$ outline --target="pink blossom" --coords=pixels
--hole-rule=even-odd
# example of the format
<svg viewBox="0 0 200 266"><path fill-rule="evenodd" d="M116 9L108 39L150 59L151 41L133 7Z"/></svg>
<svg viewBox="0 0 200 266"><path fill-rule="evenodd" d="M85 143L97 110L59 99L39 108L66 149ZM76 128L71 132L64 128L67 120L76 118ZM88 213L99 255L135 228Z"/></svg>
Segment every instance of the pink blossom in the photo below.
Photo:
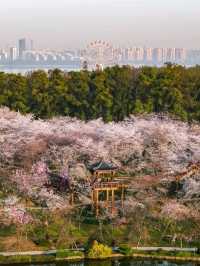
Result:
<svg viewBox="0 0 200 266"><path fill-rule="evenodd" d="M107 160L112 162L128 172L139 172L147 169L158 170L165 174L173 174L184 171L190 162L196 163L200 159L200 124L190 126L186 123L169 119L165 117L161 120L158 116L154 115L135 117L135 116L118 123L113 122L109 123L105 123L100 119L87 122L79 121L78 119L66 117L54 118L50 120L36 120L30 115L23 116L19 113L13 112L6 108L0 108L0 148L1 154L0 167L8 169L8 175L21 191L31 195L37 196L43 188L48 179L49 170L45 162L49 161L57 168L58 173L71 162L76 163L91 163L101 159ZM22 169L23 165L16 171L11 174L10 170L16 163L16 154L21 154L30 143L37 143L43 139L46 144L44 150L31 160L32 167L28 170ZM184 187L187 191L194 187L191 183ZM29 156L29 151L27 148L27 156Z"/></svg>
<svg viewBox="0 0 200 266"><path fill-rule="evenodd" d="M34 164L30 172L28 172L22 169L19 169L14 172L11 179L15 182L20 190L21 191L27 193L28 195L30 191L30 194L34 188L40 188L45 184L48 182L48 168L46 164L42 162L37 162L39 163Z"/></svg>
<svg viewBox="0 0 200 266"><path fill-rule="evenodd" d="M26 212L24 208L16 207L11 207L6 209L8 217L9 218L15 223L20 224L28 224L32 222L32 217Z"/></svg>
<svg viewBox="0 0 200 266"><path fill-rule="evenodd" d="M175 201L171 201L167 203L163 206L161 213L162 217L167 218L168 220L168 218L179 221L182 220L189 218L192 216L191 210L187 207Z"/></svg>

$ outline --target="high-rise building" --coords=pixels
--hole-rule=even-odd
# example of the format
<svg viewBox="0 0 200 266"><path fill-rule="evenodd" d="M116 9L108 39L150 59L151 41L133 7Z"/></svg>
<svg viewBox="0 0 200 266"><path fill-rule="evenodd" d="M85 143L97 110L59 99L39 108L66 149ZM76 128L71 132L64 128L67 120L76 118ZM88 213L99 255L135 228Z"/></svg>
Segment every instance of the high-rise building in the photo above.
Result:
<svg viewBox="0 0 200 266"><path fill-rule="evenodd" d="M185 63L186 59L186 54L187 56L186 49L182 48L176 48L175 52L176 62L179 63Z"/></svg>
<svg viewBox="0 0 200 266"><path fill-rule="evenodd" d="M146 48L145 51L145 58L144 58L146 62L152 62L153 58L153 49L151 48Z"/></svg>
<svg viewBox="0 0 200 266"><path fill-rule="evenodd" d="M20 39L19 42L19 58L22 59L23 57L23 53L26 51L32 51L33 49L33 40L26 39L24 38L25 39Z"/></svg>
<svg viewBox="0 0 200 266"><path fill-rule="evenodd" d="M136 49L138 48L135 47L131 47L133 48L128 48L128 61L136 61L136 57L137 59L136 54Z"/></svg>
<svg viewBox="0 0 200 266"><path fill-rule="evenodd" d="M162 63L165 63L169 61L168 58L168 48L162 48Z"/></svg>
<svg viewBox="0 0 200 266"><path fill-rule="evenodd" d="M136 49L136 60L140 62L144 60L144 48L140 47Z"/></svg>
<svg viewBox="0 0 200 266"><path fill-rule="evenodd" d="M18 51L17 47L10 47L10 60L13 61L17 60L18 56Z"/></svg>
<svg viewBox="0 0 200 266"><path fill-rule="evenodd" d="M127 48L125 48L123 52L123 61L125 62L129 61L128 60L129 49Z"/></svg>
<svg viewBox="0 0 200 266"><path fill-rule="evenodd" d="M153 61L156 65L158 62L158 64L162 63L163 57L163 53L162 48L157 48L153 49Z"/></svg>
<svg viewBox="0 0 200 266"><path fill-rule="evenodd" d="M167 51L167 62L169 62L174 63L176 60L176 49L174 48L168 48Z"/></svg>
<svg viewBox="0 0 200 266"><path fill-rule="evenodd" d="M4 50L0 50L0 61L2 62L6 62L8 59L8 53Z"/></svg>

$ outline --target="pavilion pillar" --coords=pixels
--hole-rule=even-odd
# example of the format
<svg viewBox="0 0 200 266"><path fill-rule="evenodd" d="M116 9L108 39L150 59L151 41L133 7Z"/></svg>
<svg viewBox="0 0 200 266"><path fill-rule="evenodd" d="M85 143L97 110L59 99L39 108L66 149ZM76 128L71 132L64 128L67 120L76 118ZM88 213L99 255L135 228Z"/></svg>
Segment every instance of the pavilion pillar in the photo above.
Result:
<svg viewBox="0 0 200 266"><path fill-rule="evenodd" d="M99 214L99 192L100 191L96 190L96 215L98 218Z"/></svg>
<svg viewBox="0 0 200 266"><path fill-rule="evenodd" d="M112 211L111 211L113 215L114 212L115 203L114 205L115 201L114 203L115 200L114 189L112 189Z"/></svg>
<svg viewBox="0 0 200 266"><path fill-rule="evenodd" d="M106 204L108 208L109 206L109 189L107 189L106 192Z"/></svg>
<svg viewBox="0 0 200 266"><path fill-rule="evenodd" d="M74 204L74 191L72 191L70 195L70 202L73 207Z"/></svg>
<svg viewBox="0 0 200 266"><path fill-rule="evenodd" d="M122 187L121 196L121 205L123 209L124 207L124 187Z"/></svg>
<svg viewBox="0 0 200 266"><path fill-rule="evenodd" d="M94 190L92 189L91 196L92 206L92 210L94 207L95 201Z"/></svg>

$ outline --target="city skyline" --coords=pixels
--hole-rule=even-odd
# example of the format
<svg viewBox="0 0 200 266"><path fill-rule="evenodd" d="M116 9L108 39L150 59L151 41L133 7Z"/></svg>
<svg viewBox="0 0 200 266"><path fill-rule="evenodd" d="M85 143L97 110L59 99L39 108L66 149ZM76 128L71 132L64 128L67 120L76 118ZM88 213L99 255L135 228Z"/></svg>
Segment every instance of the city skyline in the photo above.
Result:
<svg viewBox="0 0 200 266"><path fill-rule="evenodd" d="M99 65L106 66L130 64L131 65L155 65L160 66L167 62L185 65L191 65L200 64L200 50L189 50L182 48L167 48L159 47L155 48L147 47L128 47L124 48L115 46L108 42L102 40L98 40L91 42L83 49L65 49L58 51L46 49L41 50L39 49L34 49L35 44L34 40L26 38L20 38L17 45L9 47L9 49L0 49L0 65L41 65L39 64L47 65L72 65L82 69L82 67L86 61L89 66L95 66Z"/></svg>
<svg viewBox="0 0 200 266"><path fill-rule="evenodd" d="M73 50L86 49L91 43L101 41L101 42L105 42L112 46L116 48L131 48L135 47L146 48L150 48L154 49L159 48L167 49L167 48L171 49L175 48L179 49L192 50L200 50L200 46L199 48L191 47L192 48L187 48L184 46L160 46L158 45L154 46L142 45L132 44L129 42L125 43L122 45L118 42L111 42L107 39L99 39L101 38L95 39L82 41L81 45L73 47L65 46L62 48L51 48L48 46L41 46L38 40L33 39L32 35L31 37L24 36L20 36L19 38L14 40L11 42L7 41L6 43L8 44L4 45L0 45L0 50L8 50L13 47L19 48L19 42L25 40L34 43L27 45L30 47L32 44L32 49L25 49L28 50L43 50L58 51L69 50L67 49Z"/></svg>
<svg viewBox="0 0 200 266"><path fill-rule="evenodd" d="M200 48L200 37L198 33L198 26L200 23L200 18L198 14L200 7L200 2L197 0L170 0L166 1L154 0L92 0L75 0L71 1L59 0L58 1L46 0L41 1L37 0L20 0L16 1L8 0L2 3L0 13L0 21L1 25L7 25L0 28L0 46L13 45L15 39L25 36L38 40L35 45L37 49L47 47L51 49L77 48L89 41L97 39L107 40L115 45L127 46L170 47Z"/></svg>

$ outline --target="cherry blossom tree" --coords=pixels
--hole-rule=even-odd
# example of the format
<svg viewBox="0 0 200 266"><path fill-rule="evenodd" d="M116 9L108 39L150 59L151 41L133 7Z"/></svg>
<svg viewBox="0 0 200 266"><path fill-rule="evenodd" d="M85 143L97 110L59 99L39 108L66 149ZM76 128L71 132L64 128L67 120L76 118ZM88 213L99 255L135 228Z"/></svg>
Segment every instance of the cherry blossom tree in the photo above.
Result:
<svg viewBox="0 0 200 266"><path fill-rule="evenodd" d="M161 213L162 216L168 218L166 219L171 219L177 221L179 221L187 219L192 217L192 213L190 209L184 205L179 203L176 201L171 201L167 203L163 206Z"/></svg>
<svg viewBox="0 0 200 266"><path fill-rule="evenodd" d="M23 115L11 111L7 108L0 108L0 169L4 169L9 179L13 181L21 191L30 195L34 194L40 195L42 190L46 196L45 182L48 182L48 175L53 164L55 170L60 173L71 164L83 163L88 164L101 160L111 161L127 172L142 173L148 169L153 170L154 174L162 172L162 175L171 175L185 171L189 163L196 163L200 157L200 125L196 124L190 126L186 123L168 118L154 115L139 116L137 117L133 116L118 123L113 122L105 123L100 119L87 122L80 121L75 118L64 117L54 118L50 120L35 120L32 115ZM30 161L26 168L25 159L31 157ZM188 183L185 189L191 189L192 183ZM51 191L52 198L54 193ZM39 148L43 145L42 149Z"/></svg>

